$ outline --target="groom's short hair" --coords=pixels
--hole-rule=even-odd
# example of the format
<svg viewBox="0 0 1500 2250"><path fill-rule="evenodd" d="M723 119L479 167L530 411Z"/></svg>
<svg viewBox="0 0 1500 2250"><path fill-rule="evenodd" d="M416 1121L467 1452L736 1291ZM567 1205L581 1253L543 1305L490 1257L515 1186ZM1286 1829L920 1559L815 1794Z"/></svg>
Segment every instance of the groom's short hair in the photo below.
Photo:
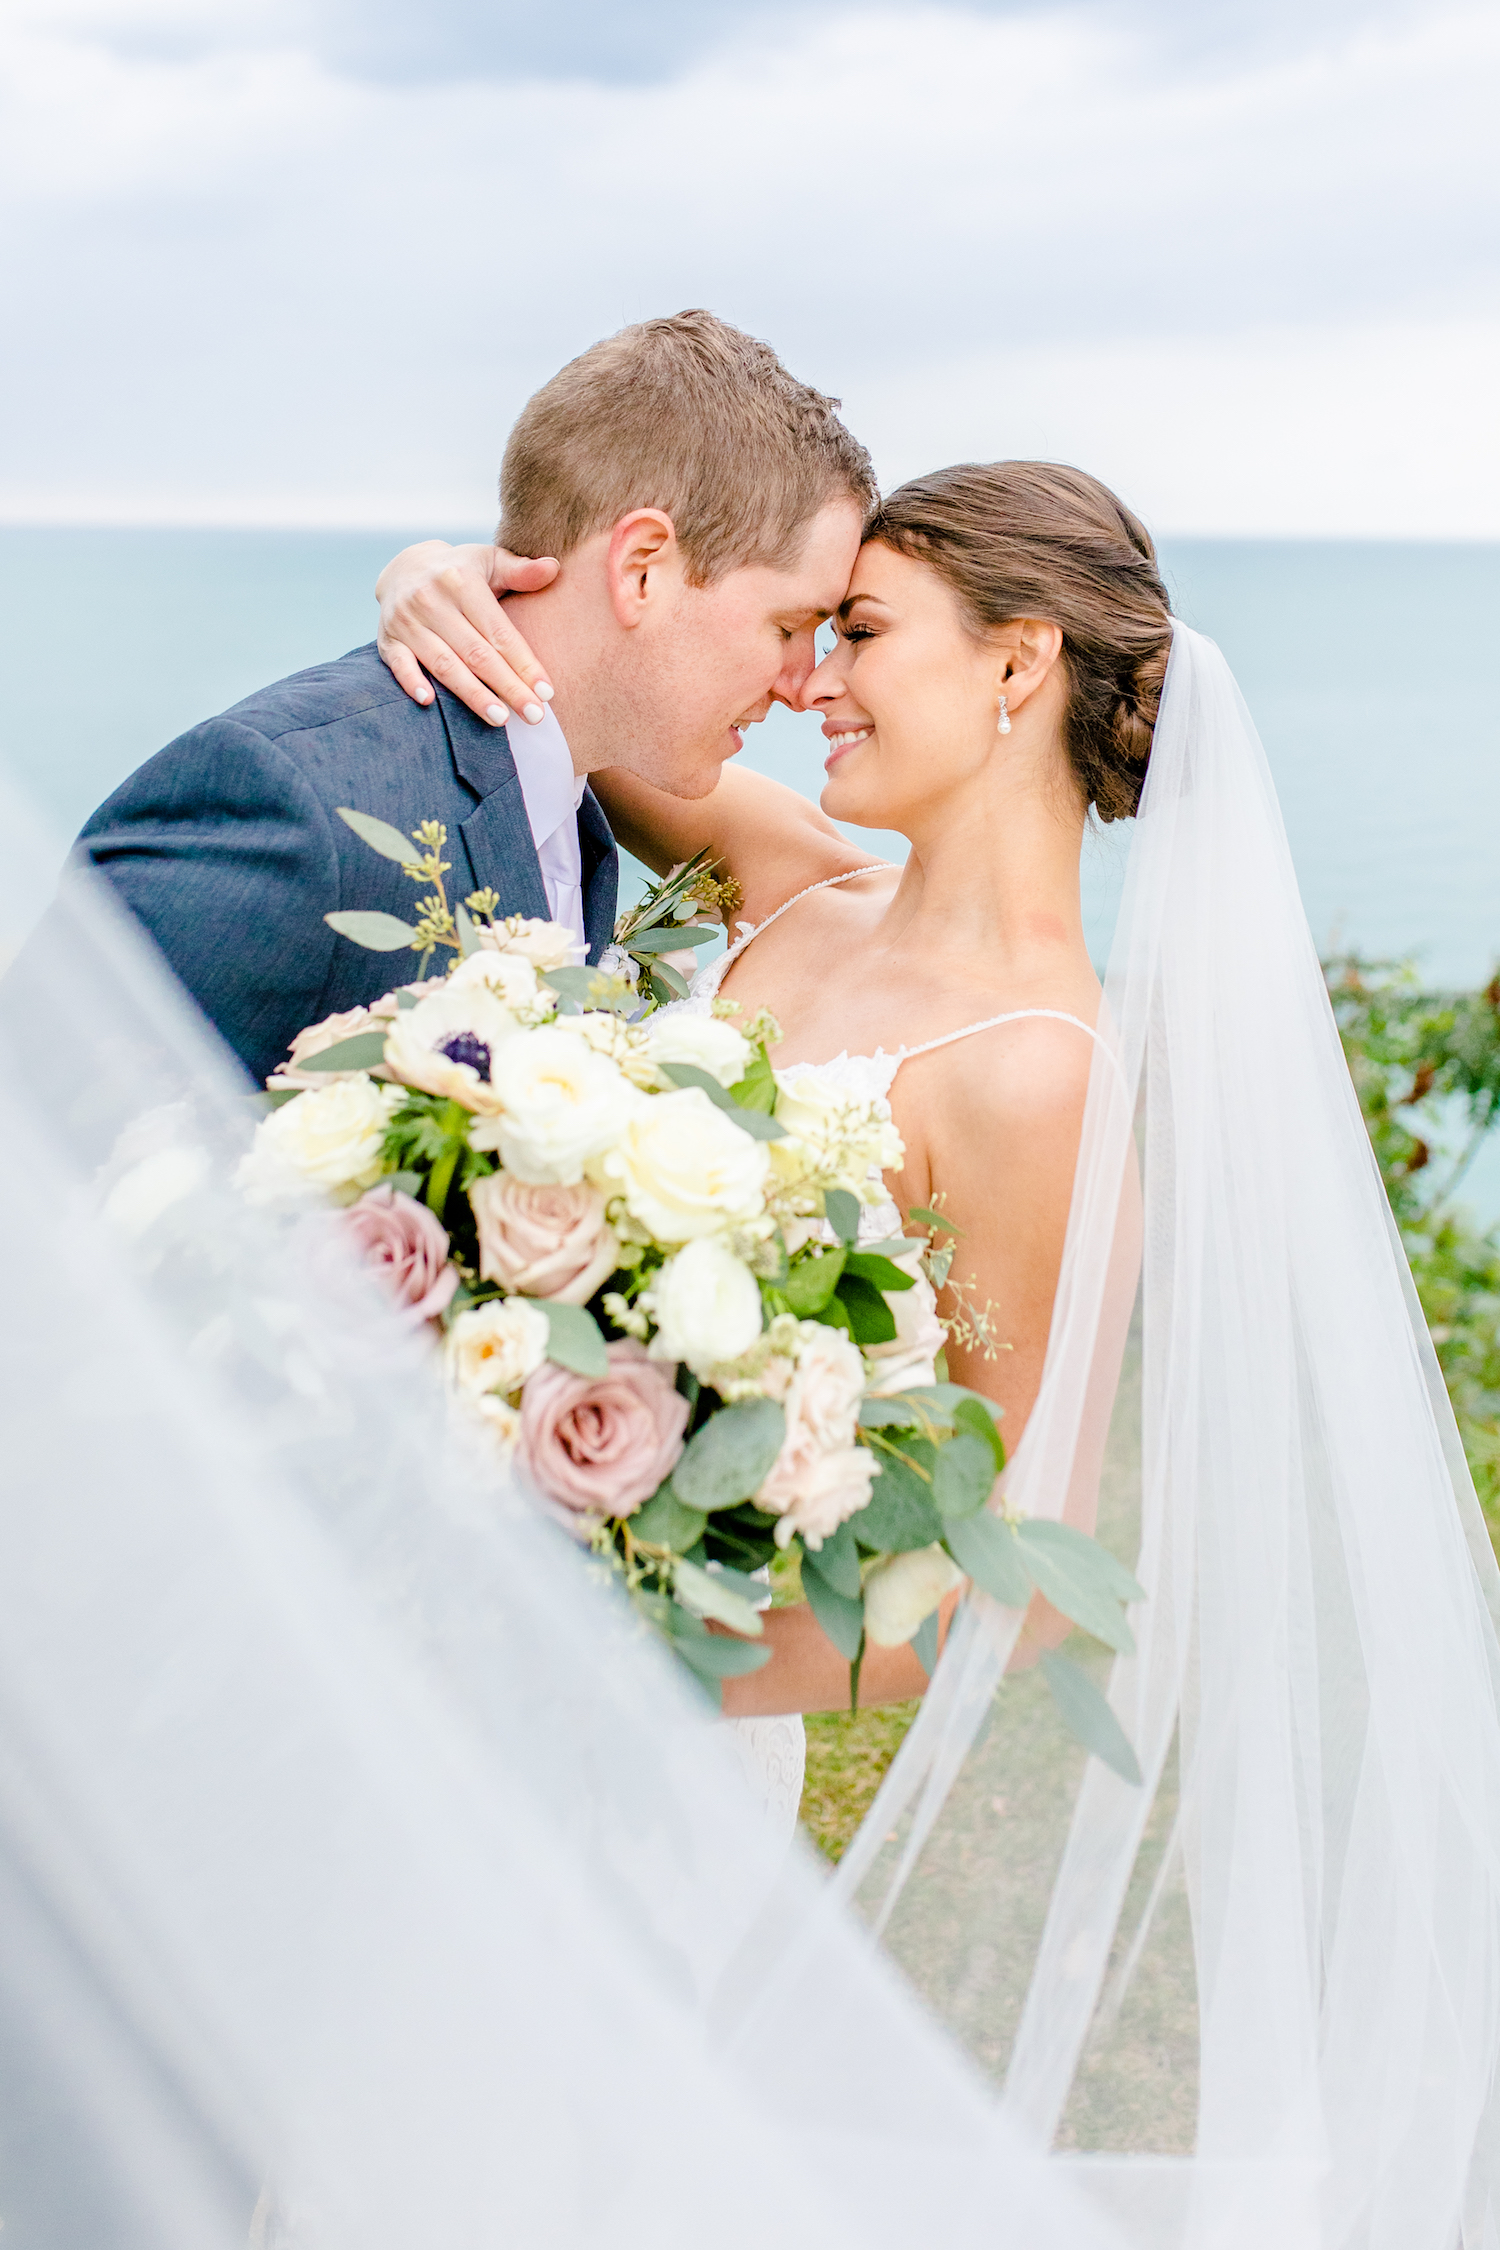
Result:
<svg viewBox="0 0 1500 2250"><path fill-rule="evenodd" d="M792 378L770 347L701 309L631 325L571 361L530 399L512 430L502 465L500 543L518 554L562 556L637 507L658 507L671 517L691 583L706 584L750 563L784 566L796 560L812 520L827 502L848 496L867 514L879 496L869 455L837 417L839 402Z"/></svg>

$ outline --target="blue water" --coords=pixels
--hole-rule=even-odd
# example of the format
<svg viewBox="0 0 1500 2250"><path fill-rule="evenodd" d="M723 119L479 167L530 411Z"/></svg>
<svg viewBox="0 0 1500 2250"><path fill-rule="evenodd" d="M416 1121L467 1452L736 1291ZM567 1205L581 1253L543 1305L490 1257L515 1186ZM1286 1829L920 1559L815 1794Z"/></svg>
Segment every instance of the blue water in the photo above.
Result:
<svg viewBox="0 0 1500 2250"><path fill-rule="evenodd" d="M1163 560L1179 613L1223 645L1255 714L1275 773L1308 915L1320 946L1340 941L1381 957L1414 954L1432 983L1479 983L1500 957L1500 709L1493 656L1500 605L1500 546L1195 540L1164 542ZM0 529L0 766L24 786L56 851L121 777L175 734L267 681L373 637L373 581L382 562L413 533ZM821 784L821 739L810 720L779 711L749 736L744 760L815 796ZM1116 828L1090 839L1084 873L1091 942L1103 958L1127 833ZM1493 1189L1480 1182L1482 1199L1500 1206L1500 1166ZM900 839L872 839L876 847L901 852Z"/></svg>

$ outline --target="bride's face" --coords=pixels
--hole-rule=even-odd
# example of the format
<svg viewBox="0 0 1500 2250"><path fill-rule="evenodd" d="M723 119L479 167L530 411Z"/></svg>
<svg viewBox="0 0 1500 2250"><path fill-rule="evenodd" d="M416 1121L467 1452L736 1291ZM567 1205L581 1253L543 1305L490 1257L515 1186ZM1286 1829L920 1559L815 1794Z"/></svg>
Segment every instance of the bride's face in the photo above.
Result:
<svg viewBox="0 0 1500 2250"><path fill-rule="evenodd" d="M823 810L835 819L911 834L934 817L950 790L973 778L989 761L996 739L998 655L968 631L956 597L933 569L873 542L861 548L846 596L837 613L838 642L816 670L803 693L803 707L819 714L827 747Z"/></svg>

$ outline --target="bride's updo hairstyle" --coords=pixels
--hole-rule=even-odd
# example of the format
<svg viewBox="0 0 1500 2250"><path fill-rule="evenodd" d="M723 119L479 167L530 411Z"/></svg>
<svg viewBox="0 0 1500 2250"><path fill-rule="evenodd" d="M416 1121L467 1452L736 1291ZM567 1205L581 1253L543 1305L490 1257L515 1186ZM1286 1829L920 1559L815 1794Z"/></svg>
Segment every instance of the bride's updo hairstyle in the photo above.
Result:
<svg viewBox="0 0 1500 2250"><path fill-rule="evenodd" d="M1171 642L1171 612L1150 536L1135 516L1101 483L1077 469L1056 464L1022 461L954 466L906 483L882 502L868 522L865 537L934 568L958 596L967 621L978 635L1023 616L1049 621L1061 628L1069 688L1065 741L1075 781L1103 822L1132 817L1138 809Z"/></svg>

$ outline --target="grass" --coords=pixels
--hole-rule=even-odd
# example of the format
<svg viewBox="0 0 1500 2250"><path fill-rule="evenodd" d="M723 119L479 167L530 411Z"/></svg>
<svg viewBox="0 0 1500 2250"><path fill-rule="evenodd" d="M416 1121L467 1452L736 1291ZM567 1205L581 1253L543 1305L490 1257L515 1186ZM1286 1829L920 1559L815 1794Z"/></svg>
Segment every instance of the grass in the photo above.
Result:
<svg viewBox="0 0 1500 2250"><path fill-rule="evenodd" d="M802 1824L820 1851L833 1863L838 1861L868 1811L886 1771L920 1706L917 1698L905 1702L848 1713L821 1713L807 1718L807 1765L801 1814Z"/></svg>

